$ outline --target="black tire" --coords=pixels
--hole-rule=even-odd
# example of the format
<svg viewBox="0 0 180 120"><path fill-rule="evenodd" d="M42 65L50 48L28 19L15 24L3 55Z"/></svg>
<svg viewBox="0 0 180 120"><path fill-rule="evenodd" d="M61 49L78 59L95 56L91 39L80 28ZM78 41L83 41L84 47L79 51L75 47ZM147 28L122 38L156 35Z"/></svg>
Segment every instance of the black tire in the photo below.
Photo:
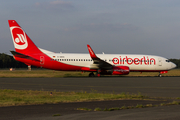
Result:
<svg viewBox="0 0 180 120"><path fill-rule="evenodd" d="M161 73L160 75L159 73L158 77L162 77Z"/></svg>
<svg viewBox="0 0 180 120"><path fill-rule="evenodd" d="M95 77L94 73L93 72L89 74L89 77Z"/></svg>

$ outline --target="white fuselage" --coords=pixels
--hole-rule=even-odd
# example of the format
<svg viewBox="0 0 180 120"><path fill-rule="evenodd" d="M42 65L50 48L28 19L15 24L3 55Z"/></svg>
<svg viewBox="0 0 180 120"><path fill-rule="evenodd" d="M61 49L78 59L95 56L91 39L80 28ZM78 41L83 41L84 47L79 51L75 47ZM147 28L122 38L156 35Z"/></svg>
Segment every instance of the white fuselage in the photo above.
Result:
<svg viewBox="0 0 180 120"><path fill-rule="evenodd" d="M149 55L144 55L120 54L96 54L97 56L98 57L103 60L114 66L128 66L131 72L132 71L158 71L169 70L177 66L164 57ZM91 58L89 54L83 54L65 53L45 53L54 60L55 60L62 63L71 65L76 66L84 67L88 67L92 69L96 69L96 66L94 66L94 62Z"/></svg>

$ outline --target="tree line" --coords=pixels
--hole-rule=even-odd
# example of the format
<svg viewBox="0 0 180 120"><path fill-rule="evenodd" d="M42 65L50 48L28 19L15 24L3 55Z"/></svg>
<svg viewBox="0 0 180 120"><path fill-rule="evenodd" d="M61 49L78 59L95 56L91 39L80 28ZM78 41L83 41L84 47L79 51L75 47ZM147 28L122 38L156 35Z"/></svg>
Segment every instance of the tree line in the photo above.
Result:
<svg viewBox="0 0 180 120"><path fill-rule="evenodd" d="M17 61L11 56L7 55L3 53L0 53L0 68L27 68L27 65L21 62ZM177 65L177 68L180 68L180 59L169 59L169 60Z"/></svg>
<svg viewBox="0 0 180 120"><path fill-rule="evenodd" d="M169 59L169 60L177 65L177 68L180 68L180 59Z"/></svg>
<svg viewBox="0 0 180 120"><path fill-rule="evenodd" d="M27 68L27 65L21 62L17 61L12 57L14 56L10 56L3 53L0 53L0 68Z"/></svg>

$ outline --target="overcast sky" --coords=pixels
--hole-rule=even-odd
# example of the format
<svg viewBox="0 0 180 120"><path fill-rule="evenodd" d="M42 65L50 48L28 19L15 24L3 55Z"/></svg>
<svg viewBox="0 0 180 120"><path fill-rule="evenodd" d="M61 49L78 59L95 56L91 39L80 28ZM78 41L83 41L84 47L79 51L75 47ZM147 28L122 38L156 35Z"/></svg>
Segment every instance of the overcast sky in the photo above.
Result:
<svg viewBox="0 0 180 120"><path fill-rule="evenodd" d="M15 19L18 23L38 47L55 52L72 53L88 53L87 44L90 44L95 53L99 53L130 54L144 54L157 55L169 58L180 58L180 0L7 0L0 0L0 53L10 53L9 50L14 50L12 39L10 33L8 22L9 19Z"/></svg>

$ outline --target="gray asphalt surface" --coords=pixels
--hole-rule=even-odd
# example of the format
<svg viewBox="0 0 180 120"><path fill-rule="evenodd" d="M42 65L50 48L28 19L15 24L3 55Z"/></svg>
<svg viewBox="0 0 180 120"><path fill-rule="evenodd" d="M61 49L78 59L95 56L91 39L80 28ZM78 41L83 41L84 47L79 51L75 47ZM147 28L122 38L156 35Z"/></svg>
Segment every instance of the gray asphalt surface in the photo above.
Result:
<svg viewBox="0 0 180 120"><path fill-rule="evenodd" d="M116 93L126 92L133 93L137 93L139 92L145 95L152 97L171 97L175 98L180 97L180 77L161 77L163 78L155 77L103 77L101 78L0 78L0 89L32 90L61 91L92 91L96 90L97 92ZM13 107L0 107L0 119L5 120L19 119L32 120L30 119L38 120L42 119L47 120L51 119L56 120L62 119L69 120L79 120L88 119L86 120L95 119L101 119L105 120L114 119L132 120L137 119L161 119L165 120L176 119L180 119L180 106L178 105L158 107L133 109L103 112L96 112L78 111L74 109L81 107L93 108L100 107L105 108L116 107L120 107L124 105L129 106L127 105L147 104L151 103L154 104L160 104L158 103L152 103L152 101L139 101L129 100L120 101L91 102L79 103L67 103L63 104L63 103L52 105L23 106ZM54 114L61 114L61 116L53 117ZM163 101L158 101L161 103Z"/></svg>
<svg viewBox="0 0 180 120"><path fill-rule="evenodd" d="M166 106L162 107L154 107L150 108L134 109L125 110L109 112L99 112L85 113L73 114L59 117L55 118L52 119L55 120L61 120L59 119L68 120L103 120L179 120L180 118L180 106ZM52 118L48 117L47 120Z"/></svg>
<svg viewBox="0 0 180 120"><path fill-rule="evenodd" d="M180 97L180 77L160 77L162 78L156 77L104 77L100 78L0 78L0 89L5 89L26 90L36 90L55 91L53 90L60 91L90 91L88 92L95 90L98 92L102 92L111 93L113 92L118 93L124 92L135 93L141 92L143 95L147 95L153 97Z"/></svg>

